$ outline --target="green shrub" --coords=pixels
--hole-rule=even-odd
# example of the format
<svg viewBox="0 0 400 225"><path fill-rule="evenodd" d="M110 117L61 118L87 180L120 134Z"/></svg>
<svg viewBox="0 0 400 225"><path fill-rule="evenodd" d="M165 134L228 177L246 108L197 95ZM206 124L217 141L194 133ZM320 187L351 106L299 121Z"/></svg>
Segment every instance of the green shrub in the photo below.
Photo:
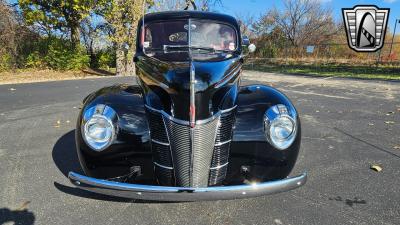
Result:
<svg viewBox="0 0 400 225"><path fill-rule="evenodd" d="M89 66L90 58L82 49L73 50L61 40L50 43L48 51L44 59L48 67L53 69L60 70L76 70L86 68Z"/></svg>
<svg viewBox="0 0 400 225"><path fill-rule="evenodd" d="M103 50L97 53L98 65L99 68L108 70L110 68L115 68L116 57L115 53L116 52L111 49L105 49L107 50Z"/></svg>
<svg viewBox="0 0 400 225"><path fill-rule="evenodd" d="M5 54L0 55L0 72L7 71L11 69L12 67L12 58L10 54L9 53L5 53Z"/></svg>
<svg viewBox="0 0 400 225"><path fill-rule="evenodd" d="M77 49L73 50L69 41L65 40L55 37L49 38L43 38L32 44L31 49L25 58L21 60L26 68L35 68L39 69L44 68L50 68L56 70L77 70L89 67L90 58L85 52L83 47L79 46Z"/></svg>
<svg viewBox="0 0 400 225"><path fill-rule="evenodd" d="M38 51L33 51L35 52L30 53L26 59L25 66L25 67L30 68L44 68L46 67L46 63L43 60L43 58Z"/></svg>
<svg viewBox="0 0 400 225"><path fill-rule="evenodd" d="M275 58L277 55L279 51L279 49L275 46L267 44L263 44L265 45L257 46L258 49L256 54L258 57L265 58Z"/></svg>

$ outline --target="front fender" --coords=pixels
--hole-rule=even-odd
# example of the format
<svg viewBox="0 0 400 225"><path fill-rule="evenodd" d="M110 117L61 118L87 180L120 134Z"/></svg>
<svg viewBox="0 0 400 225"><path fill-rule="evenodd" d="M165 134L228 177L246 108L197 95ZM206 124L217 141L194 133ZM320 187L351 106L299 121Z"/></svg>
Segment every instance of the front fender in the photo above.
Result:
<svg viewBox="0 0 400 225"><path fill-rule="evenodd" d="M103 88L89 95L84 100L82 109L78 117L75 135L77 151L80 162L83 169L86 174L97 178L107 178L118 177L129 173L132 166L140 166L147 168L152 163L145 163L152 159L149 144L149 130L144 107L142 92L138 86L120 85L114 85L112 86ZM103 104L112 108L117 114L117 134L113 143L101 152L94 151L86 144L82 137L82 118L86 110L99 104ZM151 172L153 168L148 168Z"/></svg>
<svg viewBox="0 0 400 225"><path fill-rule="evenodd" d="M289 98L279 91L271 87L262 85L251 85L247 86L242 86L239 91L237 103L238 107L236 117L236 121L233 133L233 141L231 146L230 173L233 180L239 174L243 174L243 165L249 168L245 168L248 177L260 181L281 179L287 177L294 166L299 152L301 139L301 126L299 117L297 111ZM288 109L294 113L298 124L297 134L294 142L288 149L284 150L275 149L267 140L264 131L264 113L271 107L278 104L284 104Z"/></svg>

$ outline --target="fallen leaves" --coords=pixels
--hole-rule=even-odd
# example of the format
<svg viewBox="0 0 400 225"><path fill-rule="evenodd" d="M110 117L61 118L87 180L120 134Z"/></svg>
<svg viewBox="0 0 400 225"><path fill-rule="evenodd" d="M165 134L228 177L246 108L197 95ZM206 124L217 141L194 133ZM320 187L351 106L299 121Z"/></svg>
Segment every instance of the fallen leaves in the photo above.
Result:
<svg viewBox="0 0 400 225"><path fill-rule="evenodd" d="M30 204L30 201L25 201L20 207L15 210L18 211L22 211L26 209L27 209L28 204Z"/></svg>
<svg viewBox="0 0 400 225"><path fill-rule="evenodd" d="M59 128L61 124L61 121L59 120L57 120L55 125L54 126L55 128Z"/></svg>
<svg viewBox="0 0 400 225"><path fill-rule="evenodd" d="M82 78L109 77L102 75L107 75L102 73L96 74L86 72L82 70L78 71L57 71L49 69L42 70L32 69L23 69L25 70L20 70L13 72L2 72L1 75L0 84L6 84L27 83L57 80L84 79Z"/></svg>
<svg viewBox="0 0 400 225"><path fill-rule="evenodd" d="M83 104L78 105L80 106L73 106L73 109L82 109L83 105Z"/></svg>
<svg viewBox="0 0 400 225"><path fill-rule="evenodd" d="M394 124L396 122L392 121L385 121L385 124Z"/></svg>
<svg viewBox="0 0 400 225"><path fill-rule="evenodd" d="M62 121L61 120L57 120L54 125L55 128L60 128L62 124ZM66 120L65 122L66 124L70 124L72 122L70 120Z"/></svg>
<svg viewBox="0 0 400 225"><path fill-rule="evenodd" d="M377 172L381 172L383 170L382 167L376 164L372 164L370 167L370 169L371 169Z"/></svg>

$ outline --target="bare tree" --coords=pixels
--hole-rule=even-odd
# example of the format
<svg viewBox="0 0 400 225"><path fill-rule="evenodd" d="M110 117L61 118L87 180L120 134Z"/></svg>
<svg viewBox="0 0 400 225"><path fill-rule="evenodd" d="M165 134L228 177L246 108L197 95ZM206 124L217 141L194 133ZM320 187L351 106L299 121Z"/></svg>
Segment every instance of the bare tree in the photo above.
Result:
<svg viewBox="0 0 400 225"><path fill-rule="evenodd" d="M213 9L215 7L219 5L222 6L222 1L220 0L155 0L154 3L153 10L156 11L180 10L194 10L209 11Z"/></svg>
<svg viewBox="0 0 400 225"><path fill-rule="evenodd" d="M250 38L255 38L255 35L253 31L253 26L255 23L254 16L248 13L249 14L243 15L245 14L236 14L235 16L239 24L241 33L246 36Z"/></svg>
<svg viewBox="0 0 400 225"><path fill-rule="evenodd" d="M323 7L319 0L284 0L284 10L275 8L266 16L270 19L282 30L286 37L292 45L297 46L302 44L313 43L320 43L335 34L337 31L332 15L332 10L329 8Z"/></svg>
<svg viewBox="0 0 400 225"><path fill-rule="evenodd" d="M215 7L219 5L220 6L222 6L222 1L220 0L186 0L186 6L185 10L191 9L190 8L191 5L193 9L193 10L210 11Z"/></svg>
<svg viewBox="0 0 400 225"><path fill-rule="evenodd" d="M92 68L96 67L96 61L95 44L96 40L100 37L100 26L96 24L93 22L91 17L86 17L88 18L83 19L80 26L81 39L82 39L85 46L86 50L90 57L90 65Z"/></svg>
<svg viewBox="0 0 400 225"><path fill-rule="evenodd" d="M15 12L4 0L0 0L0 45L2 46L0 49L0 70L2 66L4 70L7 67L14 67L16 56L17 58L17 43L18 23Z"/></svg>
<svg viewBox="0 0 400 225"><path fill-rule="evenodd" d="M195 0L186 0L185 2L185 6L184 10L188 10L190 7L191 5L193 8L193 10L197 10L197 6L196 5Z"/></svg>

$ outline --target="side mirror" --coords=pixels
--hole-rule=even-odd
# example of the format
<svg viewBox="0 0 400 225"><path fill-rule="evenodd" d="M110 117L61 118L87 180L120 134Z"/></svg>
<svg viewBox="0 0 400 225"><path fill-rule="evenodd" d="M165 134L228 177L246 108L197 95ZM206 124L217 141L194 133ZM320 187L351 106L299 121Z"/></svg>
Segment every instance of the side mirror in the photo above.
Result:
<svg viewBox="0 0 400 225"><path fill-rule="evenodd" d="M249 46L250 45L250 41L248 37L247 36L243 36L242 39L242 45L245 46Z"/></svg>
<svg viewBox="0 0 400 225"><path fill-rule="evenodd" d="M251 43L248 47L249 53L254 53L256 50L256 45L252 44Z"/></svg>

